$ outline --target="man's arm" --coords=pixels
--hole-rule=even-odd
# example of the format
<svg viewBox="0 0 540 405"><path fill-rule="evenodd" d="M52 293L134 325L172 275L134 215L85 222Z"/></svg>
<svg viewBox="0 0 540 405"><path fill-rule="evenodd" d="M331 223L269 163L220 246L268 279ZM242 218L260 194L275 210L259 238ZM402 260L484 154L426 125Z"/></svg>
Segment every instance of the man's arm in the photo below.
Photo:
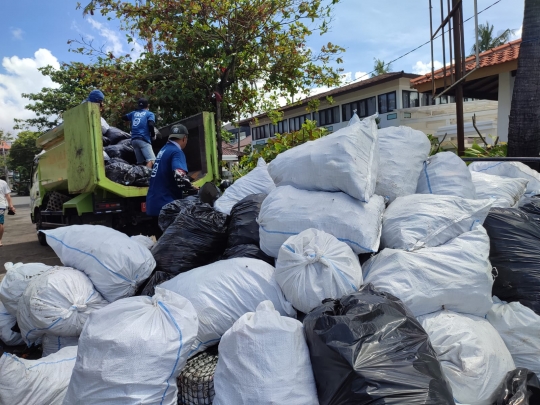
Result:
<svg viewBox="0 0 540 405"><path fill-rule="evenodd" d="M182 152L178 151L178 152L174 154L172 161L173 174L175 182L178 188L180 188L183 192L187 192L195 188L197 188L192 185L188 175L187 165L186 161L185 156Z"/></svg>
<svg viewBox="0 0 540 405"><path fill-rule="evenodd" d="M130 121L129 115L127 114L123 116L122 115L122 120L126 121Z"/></svg>
<svg viewBox="0 0 540 405"><path fill-rule="evenodd" d="M155 122L153 120L149 120L148 122L148 126L150 133L152 141L156 139L155 128Z"/></svg>
<svg viewBox="0 0 540 405"><path fill-rule="evenodd" d="M8 208L14 210L15 212L15 209L13 205L10 193L7 193L6 195L6 199L8 203Z"/></svg>

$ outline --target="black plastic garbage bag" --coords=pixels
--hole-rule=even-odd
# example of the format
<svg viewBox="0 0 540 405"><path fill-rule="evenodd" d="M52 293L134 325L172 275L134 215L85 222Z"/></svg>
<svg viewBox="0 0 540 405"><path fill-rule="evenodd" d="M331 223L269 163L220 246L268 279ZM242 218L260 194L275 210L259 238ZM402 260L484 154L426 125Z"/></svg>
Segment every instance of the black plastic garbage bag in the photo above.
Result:
<svg viewBox="0 0 540 405"><path fill-rule="evenodd" d="M213 209L209 204L195 203L186 207L170 226L166 230L151 250L157 264L156 269L174 275L217 261L225 249L227 236L226 215Z"/></svg>
<svg viewBox="0 0 540 405"><path fill-rule="evenodd" d="M141 187L148 187L149 185L152 169L148 168L147 166L136 165L131 167L131 169L125 174L124 181L126 185Z"/></svg>
<svg viewBox="0 0 540 405"><path fill-rule="evenodd" d="M534 372L532 372L525 368L518 368L515 370L508 372L504 381L503 381L498 389L495 397L497 401L492 404L494 405L531 405L540 404L540 381Z"/></svg>
<svg viewBox="0 0 540 405"><path fill-rule="evenodd" d="M259 226L256 221L262 204L267 195L262 193L249 195L234 205L230 213L230 219L228 235L228 247L232 247L240 245L251 244L259 246Z"/></svg>
<svg viewBox="0 0 540 405"><path fill-rule="evenodd" d="M135 295L144 295L152 297L155 293L155 287L164 282L169 280L175 276L172 274L160 271L154 271L150 277L143 283Z"/></svg>
<svg viewBox="0 0 540 405"><path fill-rule="evenodd" d="M104 136L102 136L102 142L104 147L110 145L110 139Z"/></svg>
<svg viewBox="0 0 540 405"><path fill-rule="evenodd" d="M158 224L160 228L163 232L174 222L179 213L184 211L188 207L194 204L199 203L198 199L194 198L184 198L186 199L176 200L163 206L160 212L158 219Z"/></svg>
<svg viewBox="0 0 540 405"><path fill-rule="evenodd" d="M275 267L275 259L265 254L257 245L249 244L239 245L227 248L224 252L221 258L223 260L227 259L240 258L244 257L247 258L253 258L265 261Z"/></svg>
<svg viewBox="0 0 540 405"><path fill-rule="evenodd" d="M118 163L129 164L128 162L123 159L116 157L115 158L111 158L105 163L107 164Z"/></svg>
<svg viewBox="0 0 540 405"><path fill-rule="evenodd" d="M129 139L124 139L118 142L117 145L123 145L132 146L131 138Z"/></svg>
<svg viewBox="0 0 540 405"><path fill-rule="evenodd" d="M320 404L324 405L369 404L418 404L427 405L454 404L451 388L443 375L442 369L427 334L412 314L399 299L390 294L376 290L372 284L366 284L355 294L347 295L338 300L329 299L309 313L303 321Z"/></svg>
<svg viewBox="0 0 540 405"><path fill-rule="evenodd" d="M532 196L528 197L521 198L519 205L519 209L527 213L533 217L535 221L540 223L540 196Z"/></svg>
<svg viewBox="0 0 540 405"><path fill-rule="evenodd" d="M110 127L104 135L106 137L109 139L111 145L114 145L121 141L125 139L129 139L131 138L130 134L127 133L115 127Z"/></svg>
<svg viewBox="0 0 540 405"><path fill-rule="evenodd" d="M493 295L504 301L517 301L533 310L540 316L540 225L528 214L514 208L492 208L483 225L486 229L490 239L490 259L492 266L496 268L497 276L494 281L493 290Z"/></svg>
<svg viewBox="0 0 540 405"><path fill-rule="evenodd" d="M114 162L113 163L109 163L105 165L105 169L106 177L115 182L126 186L125 179L126 176L132 168L132 165L126 163Z"/></svg>
<svg viewBox="0 0 540 405"><path fill-rule="evenodd" d="M111 145L103 148L106 153L107 153L110 158L120 158L126 161L130 164L136 164L136 158L134 150L131 145L121 144L116 145Z"/></svg>

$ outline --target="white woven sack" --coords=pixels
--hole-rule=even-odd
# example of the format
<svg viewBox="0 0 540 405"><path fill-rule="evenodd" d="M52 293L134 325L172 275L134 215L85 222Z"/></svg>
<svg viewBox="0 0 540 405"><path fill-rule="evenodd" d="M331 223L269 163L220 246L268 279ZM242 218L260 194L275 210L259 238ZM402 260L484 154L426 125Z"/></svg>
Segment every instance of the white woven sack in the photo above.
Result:
<svg viewBox="0 0 540 405"><path fill-rule="evenodd" d="M401 249L410 251L425 247L433 247L441 245L483 223L491 207L492 200L470 200L452 196L415 194L409 196L399 197L388 207L384 214L382 227L381 244L383 248Z"/></svg>
<svg viewBox="0 0 540 405"><path fill-rule="evenodd" d="M216 200L214 204L214 208L219 211L228 215L235 204L244 198L249 195L262 193L267 194L276 188L274 182L268 172L268 168L265 162L262 158L258 158L257 166L246 175L240 178L224 191L223 195Z"/></svg>
<svg viewBox="0 0 540 405"><path fill-rule="evenodd" d="M341 192L336 193L299 190L291 186L276 187L269 195L262 204L258 219L260 240L260 247L268 255L277 258L281 245L290 237L310 228L318 229L333 235L339 240L348 244L356 254L376 252L379 247L382 217L384 210L384 198L373 195L369 203L363 203Z"/></svg>
<svg viewBox="0 0 540 405"><path fill-rule="evenodd" d="M471 174L473 183L476 189L476 194L478 199L494 199L492 207L510 208L515 206L523 196L526 191L528 180L519 178L512 178L493 175L482 172L478 172L472 171Z"/></svg>
<svg viewBox="0 0 540 405"><path fill-rule="evenodd" d="M125 234L108 227L97 225L74 225L45 231L47 242L53 249L64 265L83 271L92 281L96 289L104 298L110 302L133 295L139 286L149 277L156 265L155 261L149 250Z"/></svg>
<svg viewBox="0 0 540 405"><path fill-rule="evenodd" d="M188 300L172 292L157 287L154 297L140 296L119 300L92 314L80 337L77 359L64 403L68 405L107 404L150 404L177 405L178 395L176 380L187 360L187 356L197 333L198 323L195 310Z"/></svg>
<svg viewBox="0 0 540 405"><path fill-rule="evenodd" d="M374 192L377 179L379 160L377 126L374 116L365 119L358 123L342 128L327 136L297 146L279 154L268 166L268 171L277 186L289 185L299 189L314 191L343 192L363 202L368 202Z"/></svg>
<svg viewBox="0 0 540 405"><path fill-rule="evenodd" d="M142 235L133 235L135 236L131 236L131 239L139 243L143 246L149 249L151 249L155 244L154 239L153 241L150 237Z"/></svg>
<svg viewBox="0 0 540 405"><path fill-rule="evenodd" d="M6 270L6 274L0 284L0 300L4 305L6 309L11 315L16 316L17 314L17 307L19 300L27 286L30 280L34 277L38 276L51 269L53 267L39 263L26 263L28 264L18 263L15 264L8 262L3 265Z"/></svg>
<svg viewBox="0 0 540 405"><path fill-rule="evenodd" d="M440 152L427 159L423 166L418 182L416 193L423 194L451 195L469 199L476 199L476 193L475 187L472 181L470 172L462 159L452 152Z"/></svg>
<svg viewBox="0 0 540 405"><path fill-rule="evenodd" d="M39 342L45 333L61 336L78 336L82 330L85 323L90 313L109 304L95 289L88 277L83 273L75 269L62 267L55 267L49 271L31 280L19 302L17 320L23 338L28 345Z"/></svg>
<svg viewBox="0 0 540 405"><path fill-rule="evenodd" d="M75 363L77 352L77 346L65 348L52 355L35 360L27 360L5 352L0 358L0 404L12 405L62 405Z"/></svg>
<svg viewBox="0 0 540 405"><path fill-rule="evenodd" d="M492 303L491 293L493 284L492 267L489 258L490 243L488 235L482 225L461 235L441 246L421 249L414 252L390 249L385 249L363 264L364 284L371 283L378 289L392 294L402 300L415 316L422 315L445 309L484 317L491 307Z"/></svg>
<svg viewBox="0 0 540 405"><path fill-rule="evenodd" d="M0 339L4 344L12 346L16 345L20 345L24 343L21 334L11 330L13 326L17 323L16 317L7 312L4 306L0 300Z"/></svg>
<svg viewBox="0 0 540 405"><path fill-rule="evenodd" d="M44 357L53 354L66 347L78 345L78 337L71 337L57 336L49 334L45 334L42 339L42 356Z"/></svg>
<svg viewBox="0 0 540 405"><path fill-rule="evenodd" d="M214 378L215 396L212 404L217 405L287 404L292 405L318 405L317 393L302 323L296 320L282 316L275 310L271 301L263 301L257 307L255 312L249 312L240 317L224 335L219 345L219 355Z"/></svg>
<svg viewBox="0 0 540 405"><path fill-rule="evenodd" d="M282 292L275 279L275 269L267 263L258 259L246 258L236 258L220 261L182 273L160 285L160 287L173 291L189 299L195 308L199 319L199 328L197 337L190 354L191 356L217 343L225 332L245 313L254 311L259 303L265 300L271 300L279 314L296 318L296 312L288 301L284 297Z"/></svg>
<svg viewBox="0 0 540 405"><path fill-rule="evenodd" d="M416 192L417 185L420 174L423 168L423 164L428 157L431 147L430 141L423 132L404 126L397 127L388 127L379 130L379 140L380 162L375 193L388 198L391 202L397 197L413 194Z"/></svg>
<svg viewBox="0 0 540 405"><path fill-rule="evenodd" d="M474 171L506 177L523 179L528 180L526 194L531 195L535 195L540 194L540 174L523 163L519 162L473 162L468 167L470 171Z"/></svg>
<svg viewBox="0 0 540 405"><path fill-rule="evenodd" d="M348 245L329 234L315 229L307 229L299 234L288 238L280 248L277 260L275 277L286 298L297 309L308 314L312 309L321 304L324 299L329 298L337 299L354 292L363 284L362 270L357 256Z"/></svg>
<svg viewBox="0 0 540 405"><path fill-rule="evenodd" d="M540 376L540 317L534 311L518 302L512 302L508 303L500 300L496 297L493 297L493 306L487 315L487 319L490 323L498 332L505 343L517 367L522 367L526 368Z"/></svg>
<svg viewBox="0 0 540 405"><path fill-rule="evenodd" d="M451 386L456 403L476 405L491 405L494 401L493 396L509 371L515 370L515 366L511 356L503 341L497 332L486 319L477 316L460 314L445 310L417 318L428 334L432 345L442 366L443 371Z"/></svg>

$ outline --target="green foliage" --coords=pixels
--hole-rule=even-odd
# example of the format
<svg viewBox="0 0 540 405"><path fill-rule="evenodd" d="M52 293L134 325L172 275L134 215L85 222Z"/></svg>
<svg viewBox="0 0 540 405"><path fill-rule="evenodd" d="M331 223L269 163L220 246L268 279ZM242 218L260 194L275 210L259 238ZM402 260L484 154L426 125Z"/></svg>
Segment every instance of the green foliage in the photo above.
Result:
<svg viewBox="0 0 540 405"><path fill-rule="evenodd" d="M507 143L497 143L493 145L487 145L481 146L475 142L474 142L472 146L466 149L464 155L466 157L507 157Z"/></svg>
<svg viewBox="0 0 540 405"><path fill-rule="evenodd" d="M41 133L28 131L23 131L18 134L18 137L11 146L8 162L9 167L18 171L21 177L21 181L26 181L30 179L31 171L34 158L41 150L36 146L36 140Z"/></svg>
<svg viewBox="0 0 540 405"><path fill-rule="evenodd" d="M262 157L267 164L277 157L278 154L308 141L318 139L329 134L328 130L324 127L318 128L316 122L308 119L302 126L301 130L295 132L282 134L277 134L276 137L268 140L264 147L259 150L252 150L251 147L245 149L246 156L242 157L238 165L232 168L232 173L235 180L243 176L256 167L258 159Z"/></svg>
<svg viewBox="0 0 540 405"><path fill-rule="evenodd" d="M374 72L371 75L371 77L375 77L384 74L391 72L392 66L391 64L386 65L384 61L385 60L377 59L379 58L374 58L375 63L373 68Z"/></svg>
<svg viewBox="0 0 540 405"><path fill-rule="evenodd" d="M486 24L479 24L478 29L478 43L479 53L480 53L507 43L514 32L513 30L509 29L504 30L499 36L495 37L493 36L494 26L487 21L486 20ZM474 44L471 50L471 54L475 54L476 50L476 44Z"/></svg>

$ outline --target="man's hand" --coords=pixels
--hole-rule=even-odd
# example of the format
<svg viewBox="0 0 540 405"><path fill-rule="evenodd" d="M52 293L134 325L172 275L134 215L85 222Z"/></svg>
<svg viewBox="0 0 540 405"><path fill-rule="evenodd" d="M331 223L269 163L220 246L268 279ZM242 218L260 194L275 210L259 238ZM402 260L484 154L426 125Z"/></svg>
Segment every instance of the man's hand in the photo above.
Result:
<svg viewBox="0 0 540 405"><path fill-rule="evenodd" d="M181 169L176 169L174 173L174 179L178 188L184 192L193 188L191 182L188 177L186 172Z"/></svg>

